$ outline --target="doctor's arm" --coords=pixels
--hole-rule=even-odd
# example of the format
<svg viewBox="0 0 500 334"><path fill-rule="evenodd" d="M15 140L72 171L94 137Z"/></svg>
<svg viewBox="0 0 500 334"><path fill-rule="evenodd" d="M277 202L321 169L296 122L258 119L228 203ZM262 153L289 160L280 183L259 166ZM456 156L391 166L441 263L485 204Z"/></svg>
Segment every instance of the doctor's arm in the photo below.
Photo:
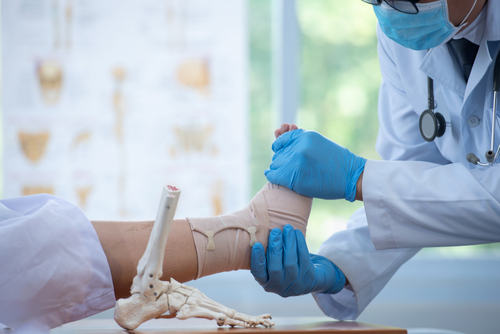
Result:
<svg viewBox="0 0 500 334"><path fill-rule="evenodd" d="M344 198L352 201L356 196L364 201L372 241L377 249L453 246L500 242L500 195L497 190L500 183L499 165L469 170L464 164L456 163L442 164L424 161L366 161L326 138L315 132L297 129L281 135L272 146L275 153L270 169L265 172L270 182L281 184L307 196L333 199ZM383 141L388 141L389 136L384 128L397 128L397 124L385 120L381 125ZM408 145L410 151L419 145Z"/></svg>
<svg viewBox="0 0 500 334"><path fill-rule="evenodd" d="M325 314L333 318L341 320L355 320L384 286L401 265L418 252L419 248L403 249L394 249L378 251L374 248L366 221L365 211L362 207L348 221L346 230L335 233L320 248L317 254L329 260L330 265L335 265L345 277L346 287L335 293L313 292L314 297ZM288 279L286 265L281 265L281 261L272 261L276 258L273 252L268 252L274 244L270 239L267 258L271 260L267 262L268 270L258 268L267 265L260 254L261 260L256 261L256 249L252 253L252 273L260 284L265 286L266 290L280 294ZM310 133L296 130L294 137L305 133L304 137L309 144L314 147L321 146L320 154L312 156L318 159L328 152L328 148L334 151L331 155L339 157L352 154L343 148L316 133ZM356 180L356 199L361 199L364 171ZM307 162L303 164L305 172L310 172L314 165L307 163L308 157L301 157L302 153L297 152L300 157L295 156L298 161L305 159ZM287 145L273 145L276 155L286 152ZM359 168L363 164L346 164L345 161L360 161L354 157L354 159L347 159L339 164L339 166L354 166ZM284 135L280 140L291 138L291 134L283 133L291 129L285 125L285 131L279 131L278 135ZM317 170L310 175L320 175L318 179L326 180ZM285 176L290 166L284 163ZM273 262L277 262L277 270L273 269ZM316 139L324 143L316 146ZM300 151L310 153L309 148ZM274 177L281 173L276 169ZM301 172L290 174L296 177ZM300 146L305 145L297 143L293 146ZM338 177L342 177L344 173L340 172ZM342 184L345 189L345 182L337 182ZM331 170L329 168L325 168L323 172ZM338 150L342 154L334 153ZM309 191L316 191L312 187ZM331 280L335 281L333 274ZM328 166L320 163L319 165ZM284 282L279 284L275 282Z"/></svg>

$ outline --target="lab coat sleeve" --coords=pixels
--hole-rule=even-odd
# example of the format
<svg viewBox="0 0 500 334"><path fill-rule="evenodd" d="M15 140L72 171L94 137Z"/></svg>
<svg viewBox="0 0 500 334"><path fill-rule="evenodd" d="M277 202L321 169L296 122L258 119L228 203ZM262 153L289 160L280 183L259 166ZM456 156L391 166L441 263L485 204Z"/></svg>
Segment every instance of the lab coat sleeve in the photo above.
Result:
<svg viewBox="0 0 500 334"><path fill-rule="evenodd" d="M376 249L415 247L428 247L453 246L500 242L500 165L495 165L488 168L469 170L463 165L458 163L443 166L425 162L414 162L370 161L366 164L363 182L363 195L371 237Z"/></svg>
<svg viewBox="0 0 500 334"><path fill-rule="evenodd" d="M113 307L115 303L111 274L106 257L91 223L77 207L59 198L45 194L0 200L0 300L0 322L13 329L15 333L48 333L49 329L63 324L81 319Z"/></svg>
<svg viewBox="0 0 500 334"><path fill-rule="evenodd" d="M326 315L339 320L355 320L382 289L399 268L403 264L419 251L419 249L402 249L376 250L371 241L364 208L360 208L348 221L347 229L336 233L326 240L317 254L323 255L335 264L344 273L350 284L349 288L345 288L336 294L312 294L318 305Z"/></svg>

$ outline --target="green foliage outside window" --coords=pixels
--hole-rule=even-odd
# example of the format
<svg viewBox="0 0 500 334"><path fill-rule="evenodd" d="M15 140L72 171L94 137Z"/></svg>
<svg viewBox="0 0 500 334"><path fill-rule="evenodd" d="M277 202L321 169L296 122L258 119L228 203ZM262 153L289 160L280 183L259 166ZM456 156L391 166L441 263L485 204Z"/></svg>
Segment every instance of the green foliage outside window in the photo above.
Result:
<svg viewBox="0 0 500 334"><path fill-rule="evenodd" d="M376 22L372 9L361 2L356 2L329 0L299 0L296 5L301 32L300 79L300 105L297 117L297 125L302 128L317 131L349 149L355 153L368 158L378 158L374 146L378 127L377 112L377 99L380 76L376 46L375 26ZM272 156L271 145L274 139L273 133L277 123L272 107L271 92L271 2L267 0L252 0L249 2L251 55L250 86L251 90L252 194L256 193L266 181L263 172L269 165ZM336 230L344 229L346 219L362 204L343 201L331 201L315 200L309 223L307 239L312 251L316 250L326 237Z"/></svg>
<svg viewBox="0 0 500 334"><path fill-rule="evenodd" d="M299 126L309 130L315 130L350 150L354 153L367 158L378 159L374 146L378 129L377 104L380 75L376 46L377 42L375 33L376 19L371 7L359 1L345 1L299 0L297 4L298 17L302 33L301 62L301 101L297 121ZM350 203L344 200L336 201L315 200L311 215L308 241L312 249L317 249L327 236L337 230L344 229L346 220L362 203Z"/></svg>

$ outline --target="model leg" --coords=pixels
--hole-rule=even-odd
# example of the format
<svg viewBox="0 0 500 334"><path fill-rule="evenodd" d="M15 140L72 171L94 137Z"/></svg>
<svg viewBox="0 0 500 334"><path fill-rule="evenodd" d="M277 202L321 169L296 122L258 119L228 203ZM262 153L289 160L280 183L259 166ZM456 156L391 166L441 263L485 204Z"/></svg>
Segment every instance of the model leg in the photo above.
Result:
<svg viewBox="0 0 500 334"><path fill-rule="evenodd" d="M154 221L135 221L131 222L115 221L91 221L94 227L107 258L112 276L116 299L125 298L131 295L130 290L133 279L137 273L137 265L145 251L153 226ZM163 263L163 279L168 280L171 276L180 282L186 282L196 278L198 264L196 251L189 221L183 219L173 221L167 241Z"/></svg>
<svg viewBox="0 0 500 334"><path fill-rule="evenodd" d="M186 282L204 276L220 272L242 269L250 269L250 261L252 234L256 235L254 239L266 246L269 230L276 227L281 228L286 224L291 224L294 228L299 229L305 234L307 222L313 199L296 194L285 187L267 184L252 200L246 208L234 213L217 217L180 219L173 221L167 241L163 263L163 279L171 277L180 282ZM134 222L112 221L92 221L108 261L110 267L117 299L129 297L131 283L137 272L137 264L144 253L153 228L153 221Z"/></svg>

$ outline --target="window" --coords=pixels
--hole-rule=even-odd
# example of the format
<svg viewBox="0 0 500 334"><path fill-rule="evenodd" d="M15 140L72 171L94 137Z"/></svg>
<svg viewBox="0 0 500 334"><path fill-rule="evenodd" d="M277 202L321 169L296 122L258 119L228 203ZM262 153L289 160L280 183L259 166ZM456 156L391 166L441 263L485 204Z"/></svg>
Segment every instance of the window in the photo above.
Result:
<svg viewBox="0 0 500 334"><path fill-rule="evenodd" d="M377 111L377 101L380 76L376 46L375 24L376 19L370 7L356 2L341 2L333 0L298 0L297 11L301 31L300 104L297 117L297 125L302 128L317 131L363 157L379 159L374 147L378 128ZM257 192L266 181L263 172L269 165L272 156L271 145L274 139L273 132L277 125L273 113L271 95L271 2L267 0L251 0L249 4L251 66L250 77L251 99L251 128L252 194ZM350 203L346 201L333 201L315 200L309 223L307 239L312 252L316 251L327 235L344 228L348 218L362 203Z"/></svg>

